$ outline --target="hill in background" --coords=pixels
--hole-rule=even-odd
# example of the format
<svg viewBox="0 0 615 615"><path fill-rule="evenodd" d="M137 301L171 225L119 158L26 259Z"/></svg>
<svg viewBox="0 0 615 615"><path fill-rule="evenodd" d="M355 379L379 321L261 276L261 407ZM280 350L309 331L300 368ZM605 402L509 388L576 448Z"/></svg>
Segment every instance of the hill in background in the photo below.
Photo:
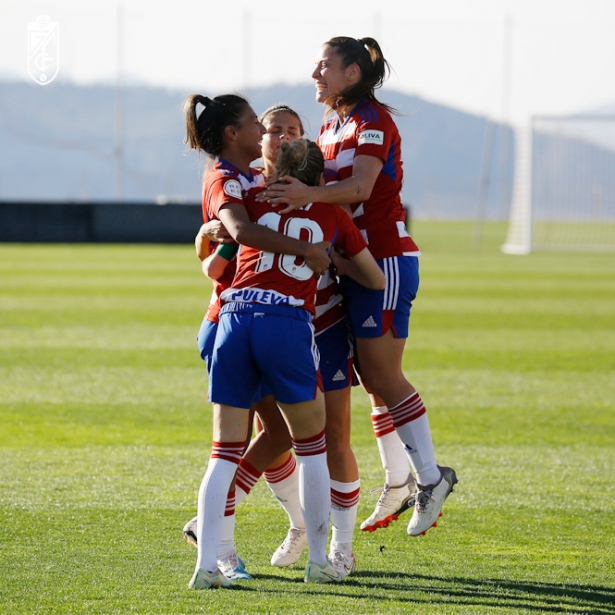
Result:
<svg viewBox="0 0 615 615"><path fill-rule="evenodd" d="M140 86L124 87L119 94L113 86L80 86L56 82L46 87L20 82L0 83L0 200L104 201L114 200L174 202L199 202L203 158L188 152L183 140L185 132L182 108L186 96L192 92ZM486 119L384 88L378 96L400 112L396 118L402 137L404 168L404 201L414 216L436 218L469 218L475 216L487 125ZM487 217L505 217L509 212L513 139L511 128L499 126L495 133L487 176L483 171L482 180L488 180ZM315 102L313 86L279 86L244 91L257 113L278 102L288 103L301 114L310 139L317 136L324 108ZM502 165L498 158L503 150Z"/></svg>

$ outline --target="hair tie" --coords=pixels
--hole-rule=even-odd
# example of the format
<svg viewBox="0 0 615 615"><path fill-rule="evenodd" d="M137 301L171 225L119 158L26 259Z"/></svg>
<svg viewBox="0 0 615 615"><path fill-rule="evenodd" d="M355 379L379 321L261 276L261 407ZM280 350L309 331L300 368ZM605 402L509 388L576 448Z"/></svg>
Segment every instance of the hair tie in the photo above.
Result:
<svg viewBox="0 0 615 615"><path fill-rule="evenodd" d="M224 101L212 99L206 96L203 99L202 104L203 108L199 116L200 117L208 117L212 118L212 121L220 115L226 107Z"/></svg>

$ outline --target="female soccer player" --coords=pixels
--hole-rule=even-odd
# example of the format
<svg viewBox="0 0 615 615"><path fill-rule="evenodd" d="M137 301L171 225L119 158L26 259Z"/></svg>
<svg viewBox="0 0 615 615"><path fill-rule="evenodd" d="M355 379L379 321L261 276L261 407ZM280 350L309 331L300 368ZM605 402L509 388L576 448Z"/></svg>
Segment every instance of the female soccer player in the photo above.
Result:
<svg viewBox="0 0 615 615"><path fill-rule="evenodd" d="M328 242L314 243L298 240L250 222L243 206L243 192L251 186L264 184L262 174L250 168L250 162L261 155L261 142L264 128L245 99L234 95L226 95L211 99L195 94L186 101L185 110L187 133L186 141L190 147L206 153L211 157L211 163L205 177L203 189L203 204L221 206L228 203L241 205L236 217L236 234L244 245L304 257L306 267L311 267L315 273L320 273L331 263L327 253ZM202 328L199 343L203 357L207 358L217 325L216 302L205 320L208 325ZM199 102L204 108L197 116L197 106Z"/></svg>
<svg viewBox="0 0 615 615"><path fill-rule="evenodd" d="M335 204L350 204L356 224L366 238L371 252L385 272L387 283L385 291L367 290L350 279L345 279L345 293L356 342L359 371L364 387L373 394L372 405L376 415L379 433L388 434L385 422L393 425L405 448L418 483L413 495L401 484L396 492L386 485L375 512L361 529L373 529L386 525L401 510L414 502L414 511L407 530L411 536L421 535L435 524L445 501L457 480L455 471L437 465L425 406L416 390L403 374L402 363L411 306L418 290L418 248L406 230L405 215L400 196L402 181L401 140L389 107L377 101L375 90L383 84L388 72L388 65L377 42L371 38L336 37L323 44L312 76L316 86L316 100L328 106L333 112L323 124L317 141L324 153L327 168L339 173L340 181L326 186L307 186L291 178L284 178L261 195L272 204L287 204L280 214L314 201ZM391 505L386 501L389 497L398 500Z"/></svg>
<svg viewBox="0 0 615 615"><path fill-rule="evenodd" d="M341 577L327 560L324 548L328 534L329 489L324 440L324 408L317 390L317 368L314 361L312 328L310 322L316 278L306 264L286 255L250 250L244 241L245 211L237 202L213 198L206 201L208 216L219 218L236 241L242 244L238 269L232 288L225 291L221 297L227 301L222 310L210 372L210 395L214 405L214 441L210 463L199 494L198 557L196 570L189 586L196 588L226 586L229 582L218 569L216 559L221 519L226 504L226 494L245 444L249 408L263 376L285 413L301 469L303 510L306 523L310 558L305 577L308 582L340 581ZM354 227L344 213L315 222L307 215L293 214L291 221L284 221L266 205L267 212L257 221L298 236L304 232L313 241L320 239L325 244L343 230L342 236L352 238L344 248L352 258L365 260L371 267L371 275L381 283L381 273L363 243L358 255L355 248L363 242L359 234L351 235ZM241 161L237 154L250 152L250 134L242 135L233 143L234 130L225 134L231 141L225 142L221 154L228 161L233 153L235 166L248 161L247 155ZM282 352L288 339L301 340L292 352ZM243 119L248 121L252 114L248 106ZM236 192L234 185L228 190L222 180L226 194ZM246 346L246 338L254 341L253 346ZM270 331L269 320L276 323ZM204 143L197 131L198 142ZM295 309L305 304L307 309ZM276 353L268 354L272 347Z"/></svg>
<svg viewBox="0 0 615 615"><path fill-rule="evenodd" d="M258 251L243 246L239 254L237 272L232 286L220 295L223 302L210 373L210 396L214 404L214 442L209 464L199 495L199 558L190 586L196 588L226 586L229 582L217 568L216 559L221 521L226 503L226 494L247 437L250 404L262 380L272 390L288 424L300 471L300 495L307 532L309 559L305 574L306 582L324 583L343 580L326 556L330 499L325 440L325 413L323 399L318 386L318 372L314 357L313 329L311 325L317 279L306 265L291 256ZM363 272L365 282L375 289L384 285L384 278L360 234L345 213L323 205L313 204L284 216L277 215L267 203L250 202L248 194L246 206L252 220L297 236L306 235L315 240L339 242L345 253ZM297 160L288 169L320 174L324 163L317 144L298 140L282 146L282 160L285 150ZM211 217L219 217L233 238L238 239L237 220L234 215L236 204L211 209Z"/></svg>
<svg viewBox="0 0 615 615"><path fill-rule="evenodd" d="M352 362L352 347L349 340L347 319L340 288L335 277L327 270L319 280L314 325L324 391L327 418L326 429L328 465L331 477L331 518L333 527L329 555L330 560L344 577L353 571L356 565L353 549L353 536L359 497L360 482L357 463L350 445L350 390L353 377ZM291 526L284 541L271 558L272 565L283 567L294 564L299 558L307 542L305 526L300 510L295 459L288 451L273 460L279 451L290 448L290 435L282 433L285 425L280 426L280 416L274 401L264 397L255 408L266 427L251 442L239 465L237 476L237 503L248 493L263 472L270 487L288 514ZM275 105L263 113L260 118L267 131L263 137L262 158L265 176L272 178L281 143L293 141L303 134L303 126L297 113L285 105ZM218 566L231 578L248 578L235 553L233 537L234 519L229 515L225 521ZM184 534L189 542L196 544L196 517L185 525ZM214 255L215 262L224 266L229 261ZM336 259L341 267L348 267L348 259ZM216 231L215 237L219 239L225 235Z"/></svg>
<svg viewBox="0 0 615 615"><path fill-rule="evenodd" d="M238 467L236 482L228 496L236 498L237 505L251 490L263 472L268 484L288 514L291 526L287 537L272 559L273 565L288 565L296 561L306 545L305 527L299 501L298 480L295 459L290 452L291 446L290 434L273 396L265 392L259 401L254 403L252 409L256 414L259 433L251 442ZM211 220L204 224L195 238L196 253L202 261L203 272L213 280L214 288L211 301L197 338L201 355L209 366L220 306L219 294L231 285L234 276L238 244L233 241L218 220ZM266 131L262 139L262 152L263 172L269 177L274 177L274 166L282 142L291 141L302 136L304 132L303 125L299 115L287 105L279 104L269 108L259 118ZM251 580L242 559L237 556L234 540L235 514L227 514L224 520L218 556L218 567L229 578L235 580ZM183 533L186 541L197 547L198 516L184 525ZM289 561L289 548L292 553L297 553L293 560ZM255 173L259 180L263 180L263 174ZM233 243L216 243L229 241Z"/></svg>
<svg viewBox="0 0 615 615"><path fill-rule="evenodd" d="M350 395L353 380L352 349L349 337L347 316L340 287L335 276L328 269L319 279L316 301L316 314L314 319L315 339L320 355L320 368L325 396L327 456L331 480L331 511L332 531L329 558L344 578L356 568L352 544L360 491L359 471L350 441L351 424ZM264 475L270 487L289 515L291 526L284 541L271 558L272 565L283 567L295 564L306 544L306 531L297 506L296 481L293 458L286 453L270 464ZM263 138L263 160L265 177L272 178L281 172L277 164L281 143L293 141L304 133L303 126L298 115L285 105L275 105L263 113L261 120L268 131ZM263 467L280 441L279 432L272 423L260 434L251 443L242 463L248 458L253 469ZM341 268L352 261L337 258ZM297 176L297 170L291 166L288 174ZM258 480L258 475L252 471L252 480ZM259 456L260 464L254 460L255 454ZM327 181L334 181L334 177L329 176ZM316 182L318 178L314 176L311 181Z"/></svg>

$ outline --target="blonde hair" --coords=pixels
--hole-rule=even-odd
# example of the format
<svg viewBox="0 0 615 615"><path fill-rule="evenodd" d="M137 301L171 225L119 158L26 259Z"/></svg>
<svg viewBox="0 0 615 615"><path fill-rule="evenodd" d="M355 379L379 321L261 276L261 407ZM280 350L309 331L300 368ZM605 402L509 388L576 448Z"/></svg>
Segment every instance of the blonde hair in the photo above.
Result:
<svg viewBox="0 0 615 615"><path fill-rule="evenodd" d="M286 175L294 177L307 185L314 186L319 185L320 177L324 170L324 157L319 147L315 142L300 138L290 142L283 142L274 167L276 177L279 178Z"/></svg>

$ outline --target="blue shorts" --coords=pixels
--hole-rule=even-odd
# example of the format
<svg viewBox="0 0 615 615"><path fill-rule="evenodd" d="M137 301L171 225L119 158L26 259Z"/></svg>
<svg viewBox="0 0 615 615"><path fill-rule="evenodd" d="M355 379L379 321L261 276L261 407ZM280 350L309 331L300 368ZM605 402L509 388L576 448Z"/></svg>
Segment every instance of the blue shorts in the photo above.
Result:
<svg viewBox="0 0 615 615"><path fill-rule="evenodd" d="M215 342L216 331L218 326L218 324L204 318L197 336L197 343L202 360L205 361L208 371L209 371L211 364L211 359Z"/></svg>
<svg viewBox="0 0 615 615"><path fill-rule="evenodd" d="M355 338L375 338L383 336L391 328L396 338L407 338L411 306L419 288L419 271L418 258L414 256L400 256L376 260L386 276L386 288L379 291L368 289L347 276L340 278L353 331Z"/></svg>
<svg viewBox="0 0 615 615"><path fill-rule="evenodd" d="M352 334L349 321L345 318L325 330L317 334L315 339L320 355L320 371L324 392L345 389L351 384L357 386L358 380L353 369L354 358Z"/></svg>
<svg viewBox="0 0 615 615"><path fill-rule="evenodd" d="M204 318L202 322L201 327L197 336L197 342L200 354L201 357L206 364L207 372L210 373L213 351L215 344L215 340L218 324ZM263 383L260 390L256 395L253 401L255 402L260 401L261 398L271 394L271 393Z"/></svg>
<svg viewBox="0 0 615 615"><path fill-rule="evenodd" d="M220 313L220 317L210 372L209 400L213 402L247 409L260 394L261 381L280 403L293 404L315 399L317 388L321 385L318 370L318 352L314 340L314 334L310 313L303 309L279 305L265 305L253 303L232 302L224 305Z"/></svg>

